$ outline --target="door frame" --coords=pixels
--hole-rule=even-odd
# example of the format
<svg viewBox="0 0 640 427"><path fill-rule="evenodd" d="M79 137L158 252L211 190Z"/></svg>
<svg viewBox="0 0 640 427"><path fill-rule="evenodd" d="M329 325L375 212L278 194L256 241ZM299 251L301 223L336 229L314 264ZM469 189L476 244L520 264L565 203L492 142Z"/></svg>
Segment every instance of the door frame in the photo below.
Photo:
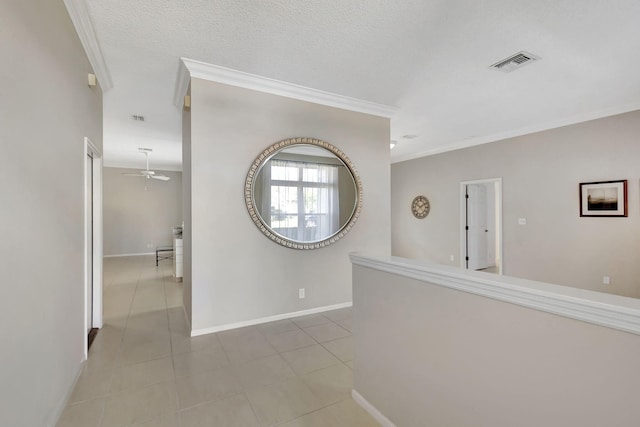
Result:
<svg viewBox="0 0 640 427"><path fill-rule="evenodd" d="M84 137L84 154L83 159L84 181L83 186L85 191L83 196L84 204L84 265L84 310L83 329L85 360L88 356L88 338L87 331L91 328L101 328L103 324L103 236L102 191L102 167L103 163L102 154L89 138ZM92 276L93 288L93 307L92 324L87 326L87 317L91 309L86 302L91 282L87 280L88 266L86 254L89 250L90 241L87 229L89 218L87 193L89 189L87 185L88 171L86 156L91 156L93 162L92 187L93 198L92 209L93 216L92 220L93 248L93 272Z"/></svg>
<svg viewBox="0 0 640 427"><path fill-rule="evenodd" d="M503 218L502 211L503 207L502 198L502 178L489 178L483 179L460 182L460 225L459 229L460 233L460 267L466 270L466 256L467 236L465 231L466 223L466 189L467 185L492 183L497 184L495 194L496 210L495 208L496 222L496 265L499 275L503 275L503 260L504 256L503 249Z"/></svg>

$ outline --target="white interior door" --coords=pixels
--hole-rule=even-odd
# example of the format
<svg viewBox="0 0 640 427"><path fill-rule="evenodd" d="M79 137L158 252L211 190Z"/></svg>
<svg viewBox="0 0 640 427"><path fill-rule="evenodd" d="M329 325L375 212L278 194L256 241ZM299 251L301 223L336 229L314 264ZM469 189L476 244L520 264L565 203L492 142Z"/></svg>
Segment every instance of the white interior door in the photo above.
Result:
<svg viewBox="0 0 640 427"><path fill-rule="evenodd" d="M499 224L497 212L497 200L496 196L498 191L498 183L496 182L485 183L487 194L486 202L487 206L487 257L488 267L497 267L497 255L498 251L497 244L498 230L500 226Z"/></svg>
<svg viewBox="0 0 640 427"><path fill-rule="evenodd" d="M85 285L84 289L85 295L85 312L83 329L85 330L85 358L88 354L89 334L93 328L98 329L102 327L102 291L103 287L102 278L103 255L102 246L102 155L93 143L85 136L85 156L84 160L85 210ZM96 335L94 330L92 336Z"/></svg>
<svg viewBox="0 0 640 427"><path fill-rule="evenodd" d="M466 228L467 236L467 269L477 270L489 267L488 255L488 220L487 215L488 211L487 206L487 190L485 184L472 184L467 186L467 224Z"/></svg>
<svg viewBox="0 0 640 427"><path fill-rule="evenodd" d="M495 267L492 271L503 275L502 232L502 178L492 178L479 180L460 182L460 268L477 270Z"/></svg>
<svg viewBox="0 0 640 427"><path fill-rule="evenodd" d="M93 269L94 247L93 228L93 202L93 158L91 154L87 154L85 159L86 163L85 184L85 201L86 205L85 209L86 215L85 223L86 243L86 257L85 261L86 265L85 273L86 293L86 317L85 324L87 334L93 328L93 305L94 283L93 278L94 274Z"/></svg>

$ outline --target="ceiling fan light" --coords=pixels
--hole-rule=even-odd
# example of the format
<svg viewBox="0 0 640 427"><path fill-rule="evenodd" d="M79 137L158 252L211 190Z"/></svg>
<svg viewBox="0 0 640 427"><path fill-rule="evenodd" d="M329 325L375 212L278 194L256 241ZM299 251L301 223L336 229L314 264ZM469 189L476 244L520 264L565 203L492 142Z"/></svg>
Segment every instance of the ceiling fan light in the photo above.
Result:
<svg viewBox="0 0 640 427"><path fill-rule="evenodd" d="M170 177L163 175L156 175L155 171L149 169L149 155L152 150L148 148L139 148L140 152L145 155L146 161L146 170L140 170L138 174L125 173L122 175L135 176L140 176L144 177L148 180L152 178L164 181L170 180Z"/></svg>

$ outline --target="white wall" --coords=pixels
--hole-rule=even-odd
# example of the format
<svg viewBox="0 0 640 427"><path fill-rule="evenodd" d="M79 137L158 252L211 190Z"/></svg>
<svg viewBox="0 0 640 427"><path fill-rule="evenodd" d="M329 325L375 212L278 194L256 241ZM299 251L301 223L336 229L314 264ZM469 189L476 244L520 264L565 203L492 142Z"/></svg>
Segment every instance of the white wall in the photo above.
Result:
<svg viewBox="0 0 640 427"><path fill-rule="evenodd" d="M640 216L639 159L640 111L628 113L483 145L399 163L392 164L392 251L394 255L448 264L459 265L460 228L459 223L459 182L501 177L503 185L503 272L508 275L638 298L640 294ZM588 218L579 216L579 182L628 179L628 218ZM409 204L417 194L424 194L431 201L431 212L425 220L417 220L411 216ZM611 276L611 285L602 285L604 275ZM518 226L518 218L527 218L527 226ZM455 254L455 262L448 261L451 254Z"/></svg>
<svg viewBox="0 0 640 427"><path fill-rule="evenodd" d="M84 202L84 137L89 137L98 148L102 147L102 96L100 87L87 87L87 76L91 68L62 1L34 0L12 0L0 2L0 129L0 233L3 243L0 247L0 263L2 296L0 300L0 338L2 345L0 356L0 425L16 427L53 426L84 358Z"/></svg>
<svg viewBox="0 0 640 427"><path fill-rule="evenodd" d="M136 254L153 252L155 247L172 244L172 227L182 225L182 172L158 171L155 172L171 177L170 181L148 180L141 177L126 176L122 173L137 173L139 169L104 168L103 180L104 240L104 255Z"/></svg>
<svg viewBox="0 0 640 427"><path fill-rule="evenodd" d="M445 287L408 277L354 265L354 307L353 311L354 363L354 389L396 426L512 427L569 427L636 426L640 417L637 395L640 373L637 365L640 352L640 336L633 334ZM461 275L451 269L430 266L428 271L440 280L446 276L455 287ZM481 290L489 274L470 272L464 279L477 281ZM639 306L617 296L619 305L637 314ZM500 285L514 287L513 279Z"/></svg>
<svg viewBox="0 0 640 427"><path fill-rule="evenodd" d="M192 327L196 331L228 324L351 301L351 271L348 253L359 249L387 255L390 251L389 186L389 120L381 118L196 79L191 80L191 224L184 223L187 228L191 225ZM311 137L327 141L345 152L353 162L363 181L364 205L360 218L347 236L330 247L309 251L294 250L277 245L265 237L252 222L244 204L244 185L247 172L256 157L268 146L280 140L301 136ZM306 288L306 299L298 300L298 288Z"/></svg>

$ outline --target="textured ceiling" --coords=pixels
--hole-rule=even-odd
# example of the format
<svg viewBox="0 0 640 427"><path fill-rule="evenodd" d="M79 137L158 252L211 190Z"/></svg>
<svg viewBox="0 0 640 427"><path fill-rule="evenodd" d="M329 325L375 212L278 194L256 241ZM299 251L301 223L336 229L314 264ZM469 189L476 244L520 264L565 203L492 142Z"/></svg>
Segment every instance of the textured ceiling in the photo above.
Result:
<svg viewBox="0 0 640 427"><path fill-rule="evenodd" d="M137 152L137 147L153 147L152 168L180 169L181 114L172 104L180 56L333 93L398 107L400 111L393 117L391 139L399 140L392 152L393 162L633 109L640 108L640 0L526 0L334 0L312 1L288 0L86 0L90 17L114 85L104 96L105 164L140 167L144 160ZM493 63L523 49L543 58L509 74L488 69ZM144 123L131 121L131 114L145 115ZM406 134L418 135L413 139L402 138Z"/></svg>

